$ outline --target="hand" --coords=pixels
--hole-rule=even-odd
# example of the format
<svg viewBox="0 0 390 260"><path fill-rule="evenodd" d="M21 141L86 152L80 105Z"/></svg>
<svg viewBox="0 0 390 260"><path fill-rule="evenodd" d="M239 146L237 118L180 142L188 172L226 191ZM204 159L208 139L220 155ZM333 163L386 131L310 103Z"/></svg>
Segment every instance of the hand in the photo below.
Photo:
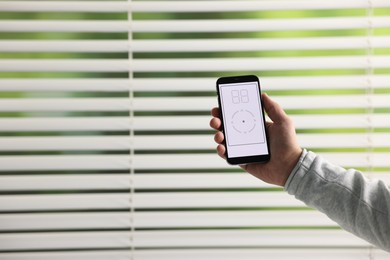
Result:
<svg viewBox="0 0 390 260"><path fill-rule="evenodd" d="M284 186L291 172L298 161L302 151L298 143L293 122L286 114L280 105L274 101L266 94L262 94L262 97L265 110L272 122L267 122L266 125L268 132L271 155L270 161L266 163L254 163L239 166L244 169L244 170L256 177L268 183ZM221 124L219 108L213 108L211 114L213 117L210 122L210 126L216 130L218 130L214 137L215 142L219 144L217 147L217 154L223 158L226 158L225 154L226 148L223 143L224 139L224 134L220 131Z"/></svg>

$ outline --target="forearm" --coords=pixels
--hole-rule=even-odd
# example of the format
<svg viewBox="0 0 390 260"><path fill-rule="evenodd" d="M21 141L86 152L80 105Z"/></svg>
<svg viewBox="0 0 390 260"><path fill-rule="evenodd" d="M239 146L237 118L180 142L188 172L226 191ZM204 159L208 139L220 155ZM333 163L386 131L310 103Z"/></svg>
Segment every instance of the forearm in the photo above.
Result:
<svg viewBox="0 0 390 260"><path fill-rule="evenodd" d="M360 237L385 250L390 251L390 189L381 181L370 181L363 176L363 174L355 170L346 170L340 167L330 164L314 153L304 151L297 165L294 169L286 183L285 188L287 192L308 205L308 206L313 207L326 214L343 228Z"/></svg>

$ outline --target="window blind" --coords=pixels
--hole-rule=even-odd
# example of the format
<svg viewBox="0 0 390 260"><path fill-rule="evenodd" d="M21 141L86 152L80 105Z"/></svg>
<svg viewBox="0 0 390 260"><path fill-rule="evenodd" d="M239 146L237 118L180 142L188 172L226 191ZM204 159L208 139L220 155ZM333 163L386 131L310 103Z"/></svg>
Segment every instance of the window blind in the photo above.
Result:
<svg viewBox="0 0 390 260"><path fill-rule="evenodd" d="M342 230L325 216L289 196L279 188L264 183L227 164L216 155L211 130L208 126L210 108L216 105L215 79L223 75L255 74L260 77L262 88L278 101L294 120L301 145L342 166L358 168L369 176L390 180L390 118L389 114L390 66L390 0L340 1L279 0L237 1L135 1L0 1L0 8L0 193L0 259L269 259L386 259L387 254Z"/></svg>

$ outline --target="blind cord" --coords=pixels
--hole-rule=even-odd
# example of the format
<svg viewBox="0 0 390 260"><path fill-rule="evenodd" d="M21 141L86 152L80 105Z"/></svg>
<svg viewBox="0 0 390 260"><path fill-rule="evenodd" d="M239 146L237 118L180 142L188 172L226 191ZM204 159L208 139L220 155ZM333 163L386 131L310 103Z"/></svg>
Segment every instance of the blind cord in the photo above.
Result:
<svg viewBox="0 0 390 260"><path fill-rule="evenodd" d="M134 224L134 174L135 176L134 169L134 105L133 100L134 102L133 80L132 64L133 54L131 47L132 47L132 7L131 9L132 0L128 0L128 62L128 67L129 89L129 120L130 128L129 132L130 136L130 148L129 152L130 158L129 180L130 188L129 193L130 191L130 210L129 208L130 214L129 220L130 228L130 235L129 239L130 243L130 255L129 259L133 260L135 258L134 253L134 233L135 231Z"/></svg>
<svg viewBox="0 0 390 260"><path fill-rule="evenodd" d="M374 92L372 82L372 77L374 73L374 69L372 63L372 55L374 54L374 50L372 45L373 27L372 23L373 13L373 4L372 0L367 0L367 7L366 11L367 21L367 30L366 34L367 40L366 58L367 62L366 72L367 82L366 90L367 104L367 122L368 120L367 133L368 142L367 151L367 160L368 164L367 171L368 176L372 176L373 172L373 154L374 150L372 138L374 130L372 116L373 118L374 111L372 99L372 96ZM368 250L368 259L373 260L374 258L373 251L374 247L370 243Z"/></svg>

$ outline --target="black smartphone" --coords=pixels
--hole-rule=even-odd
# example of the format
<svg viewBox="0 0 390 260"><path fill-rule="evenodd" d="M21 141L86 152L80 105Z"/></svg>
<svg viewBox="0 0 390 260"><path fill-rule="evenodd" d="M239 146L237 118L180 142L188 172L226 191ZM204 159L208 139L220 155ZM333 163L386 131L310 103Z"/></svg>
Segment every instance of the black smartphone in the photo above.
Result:
<svg viewBox="0 0 390 260"><path fill-rule="evenodd" d="M260 82L257 76L251 75L242 76L222 77L217 80L217 86L218 100L220 111L220 117L222 121L222 130L225 136L226 156L227 162L234 165L239 164L246 164L258 162L267 162L270 158L270 152L264 112L261 96Z"/></svg>

